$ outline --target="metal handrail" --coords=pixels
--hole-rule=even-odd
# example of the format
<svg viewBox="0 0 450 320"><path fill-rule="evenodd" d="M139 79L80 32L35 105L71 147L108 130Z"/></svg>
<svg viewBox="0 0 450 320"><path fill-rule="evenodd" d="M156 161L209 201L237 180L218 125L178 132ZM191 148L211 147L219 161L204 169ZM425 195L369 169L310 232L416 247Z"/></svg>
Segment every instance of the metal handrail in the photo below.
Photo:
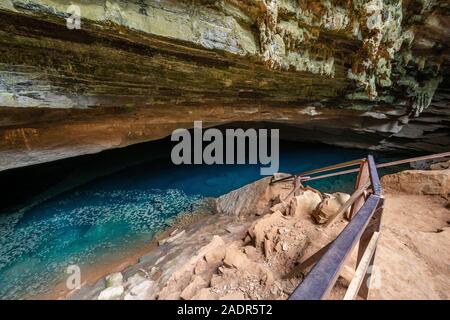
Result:
<svg viewBox="0 0 450 320"><path fill-rule="evenodd" d="M369 155L367 159L370 181L373 193L367 199L354 217L334 241L327 246L326 250L318 250L324 251L323 256L319 259L310 272L290 296L288 300L318 300L326 298L333 287L348 257L365 232L368 225L381 202L381 185L373 156ZM376 251L376 244L371 243L371 250ZM359 285L356 286L358 291L363 280L359 279ZM372 257L374 256L374 251L367 254ZM358 270L365 274L367 270ZM368 243L364 245L367 247Z"/></svg>
<svg viewBox="0 0 450 320"><path fill-rule="evenodd" d="M354 160L338 164L332 165L325 167L317 169L308 170L295 175L291 175L281 178L275 180L271 180L270 184L280 182L291 179L296 177L300 177L313 174L339 169L352 166L358 165L365 159L356 159L358 160ZM311 178L307 179L311 181ZM358 169L355 170L358 171Z"/></svg>
<svg viewBox="0 0 450 320"><path fill-rule="evenodd" d="M443 153L395 161L386 163L376 164L372 155L368 155L366 159L360 159L309 171L296 175L289 176L270 182L274 183L292 178L304 181L308 181L357 172L359 171L356 190L350 203L354 203L356 198L365 199L358 211L359 205L351 210L358 210L353 216L349 216L350 221L334 241L329 243L314 254L302 262L298 268L300 271L315 264L309 273L291 295L288 300L316 300L326 298L333 287L348 257L358 242L359 243L358 258L355 275L348 288L345 299L355 298L359 293L367 299L369 292L369 287L364 281L367 277L367 271L370 265L373 265L380 227L384 201L381 196L382 190L377 168L381 168L418 161L450 157L450 152ZM360 168L340 171L313 177L305 177L303 176L352 166L360 163ZM330 220L335 219L343 209L349 206L349 201L339 211L338 215L332 216ZM370 186L370 194L366 199L361 191L369 191ZM301 186L294 186L294 191ZM368 228L369 224L375 228ZM296 274L292 270L290 274ZM358 181L363 176L362 181ZM329 225L332 221L324 226Z"/></svg>
<svg viewBox="0 0 450 320"><path fill-rule="evenodd" d="M379 196L371 195L357 214L333 242L323 256L316 264L307 276L289 297L289 300L318 300L326 298L333 287L341 270L352 250L357 244L374 213L380 200Z"/></svg>
<svg viewBox="0 0 450 320"><path fill-rule="evenodd" d="M367 159L369 167L370 178L372 187L372 189L375 195L380 196L381 196L381 192L382 190L376 165L374 159L372 155L368 155Z"/></svg>
<svg viewBox="0 0 450 320"><path fill-rule="evenodd" d="M328 166L323 168L302 172L295 175L291 175L275 180L271 180L270 184L276 183L297 177L301 177L318 173L323 172L335 170L340 168L347 167L359 164L365 159L358 159L355 160L336 165ZM450 157L450 152L445 152L443 153L433 154L431 155L423 156L400 160L395 161L376 164L376 168L383 168L391 166L398 165L420 161L439 159ZM305 177L302 181L309 181L321 179L336 176L358 172L361 169L355 168L332 173L319 176L311 177Z"/></svg>

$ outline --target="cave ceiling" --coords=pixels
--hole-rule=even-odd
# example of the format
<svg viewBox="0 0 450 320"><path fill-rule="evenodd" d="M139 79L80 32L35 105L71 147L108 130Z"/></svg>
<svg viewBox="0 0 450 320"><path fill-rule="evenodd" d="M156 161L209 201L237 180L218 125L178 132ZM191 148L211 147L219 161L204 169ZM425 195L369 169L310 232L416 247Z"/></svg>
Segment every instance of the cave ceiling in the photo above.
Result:
<svg viewBox="0 0 450 320"><path fill-rule="evenodd" d="M433 152L448 151L450 143L450 79L450 5L448 1L374 0L370 1L246 0L203 0L79 1L81 29L68 29L67 21L73 14L69 8L73 1L0 0L0 170L85 154L165 137L175 128L192 126L194 120L202 120L209 126L238 121L255 122L283 126L293 140L310 140L345 146L382 150Z"/></svg>

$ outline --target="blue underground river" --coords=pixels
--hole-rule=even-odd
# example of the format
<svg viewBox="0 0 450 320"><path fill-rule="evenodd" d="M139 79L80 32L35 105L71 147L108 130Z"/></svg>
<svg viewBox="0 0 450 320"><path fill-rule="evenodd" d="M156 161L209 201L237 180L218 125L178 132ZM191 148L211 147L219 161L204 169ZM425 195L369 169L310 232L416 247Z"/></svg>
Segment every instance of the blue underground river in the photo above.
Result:
<svg viewBox="0 0 450 320"><path fill-rule="evenodd" d="M66 272L68 265L92 266L112 256L125 255L130 251L149 242L155 234L168 226L171 220L179 214L192 211L196 204L206 197L216 197L261 178L259 165L173 165L170 160L170 142L151 142L134 146L22 169L16 169L0 174L2 188L13 203L0 213L0 299L18 299L29 298L47 292L68 276ZM362 150L280 141L280 171L293 173L363 157L368 153ZM315 181L308 184L324 192L341 191L352 192L355 174L342 177ZM376 155L378 161L391 160L391 157ZM54 194L48 193L49 188Z"/></svg>

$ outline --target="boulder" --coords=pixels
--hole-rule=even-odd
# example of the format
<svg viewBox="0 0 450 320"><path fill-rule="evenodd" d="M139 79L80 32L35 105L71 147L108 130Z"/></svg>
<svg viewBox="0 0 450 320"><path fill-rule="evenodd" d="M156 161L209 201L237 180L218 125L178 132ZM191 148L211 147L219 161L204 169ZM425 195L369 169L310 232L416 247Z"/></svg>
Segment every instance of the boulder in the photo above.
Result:
<svg viewBox="0 0 450 320"><path fill-rule="evenodd" d="M183 290L181 293L180 297L184 300L188 300L192 299L200 289L206 288L209 284L200 276L196 275L195 277L194 275L192 282L187 285Z"/></svg>
<svg viewBox="0 0 450 320"><path fill-rule="evenodd" d="M252 260L257 260L259 256L258 251L254 246L251 246L249 245L244 247L244 251L248 258Z"/></svg>
<svg viewBox="0 0 450 320"><path fill-rule="evenodd" d="M277 184L275 185L270 185L270 177L267 177L247 185L222 196L216 199L216 208L217 212L228 215L248 216L253 215L262 215L269 212L270 207L279 200L280 188L281 186Z"/></svg>
<svg viewBox="0 0 450 320"><path fill-rule="evenodd" d="M444 170L407 170L394 174L386 175L381 178L381 182L384 189L388 191L393 191L410 194L438 195L447 196L450 192L450 169Z"/></svg>
<svg viewBox="0 0 450 320"><path fill-rule="evenodd" d="M318 205L322 200L320 193L308 189L301 191L300 195L296 196L291 200L289 214L294 217L307 216L311 215Z"/></svg>
<svg viewBox="0 0 450 320"><path fill-rule="evenodd" d="M277 211L272 214L266 216L258 220L250 227L248 231L250 235L254 240L255 247L262 247L264 239L265 239L266 231L269 227L277 224L282 219L283 215L280 211Z"/></svg>
<svg viewBox="0 0 450 320"><path fill-rule="evenodd" d="M210 250L207 252L206 253L204 257L206 261L209 266L213 266L218 264L224 259L225 255L226 248L223 244L223 246L216 246L214 250Z"/></svg>
<svg viewBox="0 0 450 320"><path fill-rule="evenodd" d="M121 286L123 283L123 277L122 273L119 272L108 275L106 278L106 287L119 286Z"/></svg>
<svg viewBox="0 0 450 320"><path fill-rule="evenodd" d="M223 246L225 245L225 243L223 239L219 236L218 235L214 235L210 243L201 248L200 249L198 252L198 256L205 256L211 252L214 252L218 250Z"/></svg>
<svg viewBox="0 0 450 320"><path fill-rule="evenodd" d="M199 275L197 274L201 274L207 271L208 269L208 264L205 259L199 259L194 269L194 274Z"/></svg>
<svg viewBox="0 0 450 320"><path fill-rule="evenodd" d="M338 192L327 196L320 203L313 212L312 215L314 219L317 223L322 224L326 222L332 216L338 213L340 209L347 201L351 196L345 193Z"/></svg>
<svg viewBox="0 0 450 320"><path fill-rule="evenodd" d="M124 292L124 290L123 286L111 286L100 292L99 297L98 295L98 300L119 300Z"/></svg>
<svg viewBox="0 0 450 320"><path fill-rule="evenodd" d="M265 178L235 190L216 199L216 206L219 213L230 215L248 216L267 210L271 199L268 191L270 187L269 183L271 178Z"/></svg>
<svg viewBox="0 0 450 320"><path fill-rule="evenodd" d="M244 269L253 263L248 259L248 258L246 254L244 253L239 249L233 246L231 246L226 252L225 258L223 262L225 266L229 267L233 267L237 269Z"/></svg>

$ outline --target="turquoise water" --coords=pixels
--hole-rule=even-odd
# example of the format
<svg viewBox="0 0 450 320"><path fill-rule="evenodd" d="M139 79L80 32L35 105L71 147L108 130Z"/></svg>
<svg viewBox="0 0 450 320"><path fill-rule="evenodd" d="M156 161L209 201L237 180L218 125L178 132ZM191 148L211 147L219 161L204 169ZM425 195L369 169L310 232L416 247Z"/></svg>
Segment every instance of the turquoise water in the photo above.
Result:
<svg viewBox="0 0 450 320"><path fill-rule="evenodd" d="M58 281L65 279L67 266L72 264L96 266L95 264L113 255L126 254L127 249L138 247L152 239L155 233L167 227L170 220L180 213L189 212L206 197L216 197L260 178L258 165L207 166L203 165L179 166L172 165L164 152L160 160L151 160L129 167L79 186L27 209L18 210L0 215L0 298L24 298L48 291ZM280 171L294 173L362 157L367 153L359 150L332 147L282 143L280 150ZM343 177L316 181L310 185L325 192L342 191L351 192L354 182L355 175L348 175ZM108 167L108 153L95 156ZM148 143L148 152L156 153Z"/></svg>

